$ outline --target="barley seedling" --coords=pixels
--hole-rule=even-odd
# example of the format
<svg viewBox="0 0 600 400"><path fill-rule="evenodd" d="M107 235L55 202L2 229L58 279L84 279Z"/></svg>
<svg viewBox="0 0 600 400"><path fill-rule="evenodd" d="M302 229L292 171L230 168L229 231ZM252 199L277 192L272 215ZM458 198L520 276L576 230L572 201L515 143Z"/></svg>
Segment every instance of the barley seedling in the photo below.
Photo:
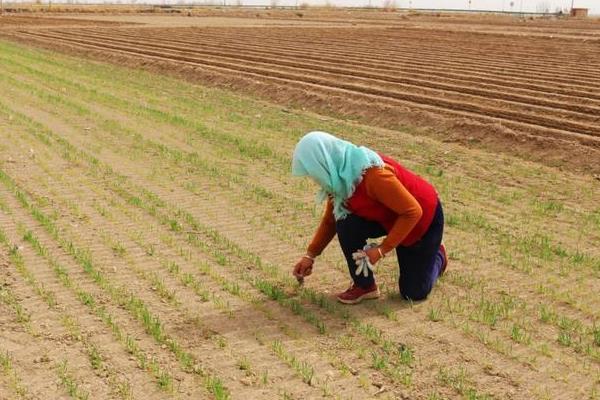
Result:
<svg viewBox="0 0 600 400"><path fill-rule="evenodd" d="M455 372L443 367L439 369L438 378L444 383L451 387L466 398L470 400L490 400L493 398L486 394L479 394L474 388L470 387L471 385L468 380L466 370L462 368Z"/></svg>
<svg viewBox="0 0 600 400"><path fill-rule="evenodd" d="M562 330L561 330L558 335L558 342L564 346L571 346L573 342L572 339L570 332Z"/></svg>
<svg viewBox="0 0 600 400"><path fill-rule="evenodd" d="M58 365L58 372L61 384L64 386L67 392L73 398L80 400L86 400L89 398L89 394L85 390L81 389L75 379L69 373L66 359Z"/></svg>
<svg viewBox="0 0 600 400"><path fill-rule="evenodd" d="M311 365L304 361L300 362L296 360L292 362L292 366L296 369L300 371L301 376L304 382L310 385L314 385L313 384L314 371Z"/></svg>
<svg viewBox="0 0 600 400"><path fill-rule="evenodd" d="M262 292L273 300L279 302L283 301L286 297L283 290L267 281L262 280L257 282L257 288Z"/></svg>
<svg viewBox="0 0 600 400"><path fill-rule="evenodd" d="M321 392L323 397L327 397L328 398L333 396L332 391L329 384L325 383L324 383L321 388Z"/></svg>
<svg viewBox="0 0 600 400"><path fill-rule="evenodd" d="M9 385L12 390L17 394L20 399L29 399L30 395L26 387L22 384L22 380L14 369L11 358L9 353L0 351L0 367L2 368L2 372L6 375L9 381Z"/></svg>
<svg viewBox="0 0 600 400"><path fill-rule="evenodd" d="M513 324L512 328L511 329L511 337L515 342L525 344L530 344L531 340L529 335L527 334L523 328L516 324Z"/></svg>
<svg viewBox="0 0 600 400"><path fill-rule="evenodd" d="M447 217L446 215L445 218L445 222L448 227L456 227L460 225L462 223L461 222L460 218L456 215L452 213L448 213Z"/></svg>
<svg viewBox="0 0 600 400"><path fill-rule="evenodd" d="M93 370L94 369L100 369L102 365L102 359L95 345L91 345L90 344L88 353Z"/></svg>
<svg viewBox="0 0 600 400"><path fill-rule="evenodd" d="M357 350L357 355L359 359L364 360L366 357L367 350L364 348L362 347Z"/></svg>
<svg viewBox="0 0 600 400"><path fill-rule="evenodd" d="M576 330L581 327L579 321L576 321L564 316L560 316L557 323L558 327L564 330L572 331Z"/></svg>
<svg viewBox="0 0 600 400"><path fill-rule="evenodd" d="M194 278L192 274L188 273L185 273L181 275L181 279L185 286L190 286L193 284L194 280Z"/></svg>
<svg viewBox="0 0 600 400"><path fill-rule="evenodd" d="M265 386L267 385L269 381L268 374L268 370L264 370L261 374L261 382L263 386Z"/></svg>
<svg viewBox="0 0 600 400"><path fill-rule="evenodd" d="M387 367L388 362L387 357L385 354L381 354L381 355L374 351L372 353L371 351L372 361L372 367L377 370L381 370Z"/></svg>
<svg viewBox="0 0 600 400"><path fill-rule="evenodd" d="M382 350L387 354L392 354L394 350L394 343L388 340L384 340L381 345Z"/></svg>
<svg viewBox="0 0 600 400"><path fill-rule="evenodd" d="M379 344L380 343L382 339L382 332L372 325L367 323L368 324L363 324L359 326L359 330L369 339L375 344Z"/></svg>
<svg viewBox="0 0 600 400"><path fill-rule="evenodd" d="M221 335L218 335L217 338L217 343L220 348L224 348L227 346L227 342L225 337Z"/></svg>
<svg viewBox="0 0 600 400"><path fill-rule="evenodd" d="M159 276L156 272L152 272L148 274L142 272L143 275L149 275L148 277L152 285L150 289L157 291L160 297L164 299L168 302L176 305L180 303L175 296L175 290L169 290L164 283L164 279Z"/></svg>
<svg viewBox="0 0 600 400"><path fill-rule="evenodd" d="M84 292L80 292L78 295L79 299L83 302L82 303L88 306L94 306L96 303L94 298L90 293Z"/></svg>
<svg viewBox="0 0 600 400"><path fill-rule="evenodd" d="M106 218L111 216L109 215L111 215L106 208L98 204L97 205L95 201L93 205L94 208L101 216Z"/></svg>
<svg viewBox="0 0 600 400"><path fill-rule="evenodd" d="M594 326L592 331L594 344L597 346L600 346L600 326Z"/></svg>
<svg viewBox="0 0 600 400"><path fill-rule="evenodd" d="M547 343L543 343L540 347L540 353L548 357L552 357L552 354L549 347Z"/></svg>
<svg viewBox="0 0 600 400"><path fill-rule="evenodd" d="M180 273L180 268L178 264L172 261L167 261L169 262L166 262L169 272L176 275Z"/></svg>
<svg viewBox="0 0 600 400"><path fill-rule="evenodd" d="M240 297L241 293L241 290L238 282L227 282L225 285L228 292L235 296Z"/></svg>
<svg viewBox="0 0 600 400"><path fill-rule="evenodd" d="M131 354L134 354L137 348L137 345L135 340L132 336L128 335L126 336L125 342L127 351Z"/></svg>
<svg viewBox="0 0 600 400"><path fill-rule="evenodd" d="M22 323L29 331L33 333L32 329L29 323L30 321L30 317L29 313L25 310L13 293L5 283L0 281L0 300L13 309L15 313L17 318L17 322Z"/></svg>
<svg viewBox="0 0 600 400"><path fill-rule="evenodd" d="M311 385L313 384L314 372L313 368L307 362L298 360L296 357L286 352L281 341L276 339L272 344L272 349L275 354L294 369L295 369L305 383Z"/></svg>
<svg viewBox="0 0 600 400"><path fill-rule="evenodd" d="M120 398L128 400L133 400L133 394L131 386L129 382L125 380L119 381L115 376L110 376L111 383L115 388L115 392Z"/></svg>
<svg viewBox="0 0 600 400"><path fill-rule="evenodd" d="M413 361L413 353L411 349L407 346L403 344L402 343L399 347L400 362L405 365L411 365Z"/></svg>
<svg viewBox="0 0 600 400"><path fill-rule="evenodd" d="M216 258L217 264L222 265L222 266L227 265L227 258L223 255L221 254L217 254Z"/></svg>
<svg viewBox="0 0 600 400"><path fill-rule="evenodd" d="M158 385L164 390L169 392L173 391L173 382L172 377L169 373L165 372L160 372L158 378Z"/></svg>
<svg viewBox="0 0 600 400"><path fill-rule="evenodd" d="M578 250L575 253L570 256L570 261L574 264L581 264L585 261L586 257L586 254L582 253Z"/></svg>
<svg viewBox="0 0 600 400"><path fill-rule="evenodd" d="M442 320L441 314L441 310L438 308L436 308L432 307L429 312L428 315L429 320L433 321L434 322L438 322Z"/></svg>
<svg viewBox="0 0 600 400"><path fill-rule="evenodd" d="M413 377L411 368L399 367L394 367L389 372L394 381L398 382L407 387L411 386Z"/></svg>
<svg viewBox="0 0 600 400"><path fill-rule="evenodd" d="M444 396L443 398L442 395L438 394L438 392L434 392L428 395L427 400L444 400Z"/></svg>
<svg viewBox="0 0 600 400"><path fill-rule="evenodd" d="M7 205L6 204L1 198L0 201L0 211L4 212L6 214L11 214L11 212Z"/></svg>
<svg viewBox="0 0 600 400"><path fill-rule="evenodd" d="M178 221L174 220L170 220L169 222L169 226L172 231L176 232L180 232L182 229L182 228Z"/></svg>
<svg viewBox="0 0 600 400"><path fill-rule="evenodd" d="M548 323L554 321L556 318L556 314L545 305L540 306L540 318L543 322Z"/></svg>
<svg viewBox="0 0 600 400"><path fill-rule="evenodd" d="M283 358L285 354L282 343L280 340L275 340L272 344L272 348L275 354L281 358Z"/></svg>
<svg viewBox="0 0 600 400"><path fill-rule="evenodd" d="M56 300L54 294L46 289L43 284L39 284L29 270L25 267L24 260L21 254L17 251L17 247L11 245L0 227L0 243L3 243L9 250L9 255L10 259L17 270L28 284L34 287L35 292L46 301L46 302L50 307L54 307L56 304ZM24 228L20 224L18 228L21 233Z"/></svg>
<svg viewBox="0 0 600 400"><path fill-rule="evenodd" d="M313 313L300 304L297 300L288 298L288 297L282 289L267 281L255 277L254 282L254 286L258 288L262 292L273 300L284 306L289 307L295 314L300 315L306 320L312 324L318 329L319 333L324 334L326 330L325 324Z"/></svg>
<svg viewBox="0 0 600 400"><path fill-rule="evenodd" d="M228 393L224 387L222 382L219 378L213 377L207 377L206 380L207 386L210 392L214 395L217 400L223 400L231 398Z"/></svg>
<svg viewBox="0 0 600 400"><path fill-rule="evenodd" d="M439 178L443 176L444 171L443 170L431 165L427 165L425 168L425 172L429 175L433 177Z"/></svg>
<svg viewBox="0 0 600 400"><path fill-rule="evenodd" d="M326 295L322 293L318 293L314 291L303 288L299 293L302 299L308 299L312 303L322 308L331 313L335 313L340 314L340 317L345 320L349 319L350 315L346 308L340 309L337 304L332 302Z"/></svg>
<svg viewBox="0 0 600 400"><path fill-rule="evenodd" d="M145 251L146 255L151 256L153 256L155 253L155 248L153 244L150 244L145 247Z"/></svg>
<svg viewBox="0 0 600 400"><path fill-rule="evenodd" d="M553 200L549 200L545 201L537 199L533 201L534 210L536 210L540 215L545 216L555 216L563 210L565 206L561 202Z"/></svg>
<svg viewBox="0 0 600 400"><path fill-rule="evenodd" d="M9 353L7 351L6 354L2 353L0 353L0 365L3 369L3 372L8 372L12 370L12 364Z"/></svg>
<svg viewBox="0 0 600 400"><path fill-rule="evenodd" d="M246 373L250 373L251 369L250 361L245 356L239 361L238 365L239 369L248 372Z"/></svg>
<svg viewBox="0 0 600 400"><path fill-rule="evenodd" d="M367 390L371 388L371 382L369 378L369 377L364 374L361 374L358 379L359 381L360 386L364 388L363 389Z"/></svg>
<svg viewBox="0 0 600 400"><path fill-rule="evenodd" d="M397 319L397 316L395 310L390 305L386 304L382 305L377 305L375 306L380 314L384 315L387 319L394 321L398 320Z"/></svg>
<svg viewBox="0 0 600 400"><path fill-rule="evenodd" d="M337 359L331 364L340 371L342 377L349 377L352 373L351 369L344 361Z"/></svg>

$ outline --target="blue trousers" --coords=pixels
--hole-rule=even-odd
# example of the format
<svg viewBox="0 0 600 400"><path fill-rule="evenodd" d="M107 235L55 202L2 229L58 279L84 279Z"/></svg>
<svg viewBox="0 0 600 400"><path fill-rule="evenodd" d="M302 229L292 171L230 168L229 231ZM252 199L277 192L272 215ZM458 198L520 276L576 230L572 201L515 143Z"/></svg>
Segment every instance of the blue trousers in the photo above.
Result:
<svg viewBox="0 0 600 400"><path fill-rule="evenodd" d="M416 300L425 299L431 291L440 274L444 259L440 247L442 241L444 222L444 217L441 203L438 202L434 217L428 230L420 240L411 246L397 246L396 251L399 267L399 285L400 293L405 299ZM379 223L365 219L354 214L349 214L346 218L336 222L336 229L339 241L347 262L350 274L355 284L363 288L369 288L375 281L371 270L367 277L355 275L356 266L351 254L364 247L368 238L372 239L387 235L386 231Z"/></svg>

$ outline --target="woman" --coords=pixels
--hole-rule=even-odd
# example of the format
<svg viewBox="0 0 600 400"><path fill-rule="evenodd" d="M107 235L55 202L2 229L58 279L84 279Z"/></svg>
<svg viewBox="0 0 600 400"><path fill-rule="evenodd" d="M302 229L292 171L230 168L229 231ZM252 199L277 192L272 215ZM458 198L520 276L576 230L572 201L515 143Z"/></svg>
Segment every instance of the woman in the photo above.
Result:
<svg viewBox="0 0 600 400"><path fill-rule="evenodd" d="M363 258L373 265L395 248L400 270L399 286L401 295L406 299L421 300L426 298L438 278L446 269L447 259L442 240L444 220L441 203L433 186L392 159L364 147L359 147L325 132L309 132L298 143L293 154L292 175L311 177L321 188L316 199L320 201L327 200L325 211L319 226L306 252L294 266L293 273L299 281L310 274L316 257L320 255L337 233L340 244L346 259L353 284L348 290L337 295L338 301L348 304L355 304L365 299L379 298L379 292L372 270L366 266L358 268ZM386 236L380 245L370 248L366 247L367 239Z"/></svg>

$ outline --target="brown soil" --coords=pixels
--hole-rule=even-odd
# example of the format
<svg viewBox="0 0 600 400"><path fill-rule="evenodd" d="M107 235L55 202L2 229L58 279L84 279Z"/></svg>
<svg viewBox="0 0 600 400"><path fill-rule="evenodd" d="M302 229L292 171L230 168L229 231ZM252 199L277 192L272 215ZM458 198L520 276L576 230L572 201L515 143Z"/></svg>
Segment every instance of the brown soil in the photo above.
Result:
<svg viewBox="0 0 600 400"><path fill-rule="evenodd" d="M398 15L394 13L353 12L314 10L251 13L247 11L211 10L196 18L161 16L87 16L72 18L9 17L27 22L15 29L4 30L4 34L21 41L132 66L145 68L254 94L285 104L348 117L390 128L411 126L448 140L480 145L493 150L506 151L554 165L563 165L592 173L600 172L600 38L600 25L595 21L518 20L505 18L482 18ZM145 24L106 29L101 26L109 22ZM74 20L83 25L98 24L94 27L74 26L48 27L54 24L69 24ZM263 26L267 20L276 26Z"/></svg>

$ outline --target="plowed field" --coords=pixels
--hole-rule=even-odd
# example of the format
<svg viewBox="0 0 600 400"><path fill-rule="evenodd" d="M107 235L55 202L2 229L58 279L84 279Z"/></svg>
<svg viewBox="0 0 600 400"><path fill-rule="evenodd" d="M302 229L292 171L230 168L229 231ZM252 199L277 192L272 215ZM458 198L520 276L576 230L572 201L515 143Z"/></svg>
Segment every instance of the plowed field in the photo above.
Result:
<svg viewBox="0 0 600 400"><path fill-rule="evenodd" d="M93 55L105 59L148 67L259 94L275 100L308 107L317 111L347 115L386 127L409 125L428 128L446 139L488 143L493 147L552 163L560 162L593 172L600 171L600 56L598 30L588 28L579 32L581 37L555 37L546 29L539 37L517 29L510 34L471 32L462 20L450 30L429 22L420 28L413 23L390 25L389 17L380 29L373 20L365 19L366 26L321 28L304 26L234 28L230 27L210 28L69 27L60 29L18 29L14 34L25 40Z"/></svg>
<svg viewBox="0 0 600 400"><path fill-rule="evenodd" d="M547 37L518 43L514 35L448 33L416 28L158 28L98 27L6 28L10 40L0 39L0 399L399 399L596 400L600 399L600 180L594 177L600 135L598 51L594 44L581 41L568 47ZM301 287L290 274L317 226L322 210L313 203L316 189L311 181L290 177L290 159L295 143L306 131L321 129L390 155L434 183L446 211L445 243L451 257L448 269L425 302L401 301L397 289L398 265L390 256L376 267L382 298L351 307L336 303L334 294L347 288L349 277L339 245L334 241L316 262L314 272ZM78 53L67 55L26 45L22 41ZM522 158L540 158L544 153L562 168ZM82 54L112 62L88 60Z"/></svg>

